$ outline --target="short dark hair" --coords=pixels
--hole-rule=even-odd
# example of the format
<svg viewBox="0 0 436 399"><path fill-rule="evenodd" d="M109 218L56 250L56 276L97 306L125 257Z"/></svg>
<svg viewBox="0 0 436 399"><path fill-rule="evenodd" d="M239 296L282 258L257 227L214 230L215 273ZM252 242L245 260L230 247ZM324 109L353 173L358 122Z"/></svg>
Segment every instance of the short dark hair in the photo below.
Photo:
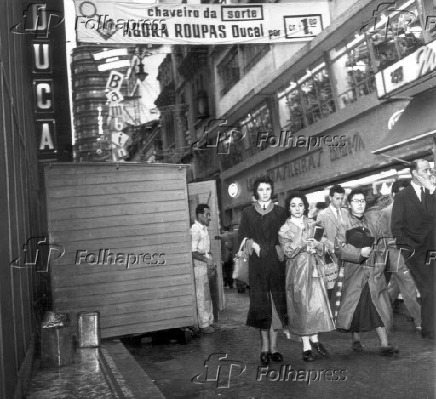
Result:
<svg viewBox="0 0 436 399"><path fill-rule="evenodd" d="M409 171L410 169L410 173L411 175L413 171L417 169L418 165L419 162L423 162L427 160L424 159L417 159L409 163L410 166Z"/></svg>
<svg viewBox="0 0 436 399"><path fill-rule="evenodd" d="M299 191L291 191L285 201L285 208L287 213L287 217L291 216L290 208L290 204L293 198L300 198L302 201L304 205L305 210L304 211L304 215L307 216L309 209L309 204L306 196L303 192Z"/></svg>
<svg viewBox="0 0 436 399"><path fill-rule="evenodd" d="M259 198L257 192L257 190L260 184L263 183L268 184L271 186L272 194L270 195L273 195L274 191L274 184L270 177L266 176L263 176L256 179L253 186L253 194L256 200L260 199Z"/></svg>
<svg viewBox="0 0 436 399"><path fill-rule="evenodd" d="M327 208L327 204L324 202L317 202L316 204L316 208L320 210Z"/></svg>
<svg viewBox="0 0 436 399"><path fill-rule="evenodd" d="M411 184L409 180L397 180L393 182L392 187L392 192L393 194L397 194L400 190L402 188L404 188Z"/></svg>
<svg viewBox="0 0 436 399"><path fill-rule="evenodd" d="M210 209L210 208L208 204L199 204L196 208L196 216L198 216L200 214L204 214L205 210L206 209Z"/></svg>
<svg viewBox="0 0 436 399"><path fill-rule="evenodd" d="M345 194L345 189L340 185L335 185L330 188L330 192L329 193L330 197L333 197L335 193L344 194Z"/></svg>
<svg viewBox="0 0 436 399"><path fill-rule="evenodd" d="M363 195L366 200L366 192L361 188L357 187L350 192L347 197L347 201L350 202L353 200L354 195L361 194Z"/></svg>

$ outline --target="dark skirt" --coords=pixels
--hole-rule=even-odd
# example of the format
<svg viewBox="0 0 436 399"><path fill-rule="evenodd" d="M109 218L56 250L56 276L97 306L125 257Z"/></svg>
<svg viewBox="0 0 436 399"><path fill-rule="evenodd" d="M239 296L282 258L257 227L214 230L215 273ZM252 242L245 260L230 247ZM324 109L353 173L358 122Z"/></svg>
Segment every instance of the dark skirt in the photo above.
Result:
<svg viewBox="0 0 436 399"><path fill-rule="evenodd" d="M353 315L353 317L350 328L350 332L362 332L374 330L376 328L380 327L384 327L383 322L372 301L370 291L369 285L370 284L366 283L361 293L358 304Z"/></svg>

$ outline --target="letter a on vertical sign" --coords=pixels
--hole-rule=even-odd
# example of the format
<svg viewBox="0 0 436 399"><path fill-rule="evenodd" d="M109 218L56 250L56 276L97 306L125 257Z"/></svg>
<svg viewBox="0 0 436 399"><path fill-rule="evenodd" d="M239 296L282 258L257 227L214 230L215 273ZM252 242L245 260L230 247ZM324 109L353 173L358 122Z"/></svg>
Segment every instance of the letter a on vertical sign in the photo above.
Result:
<svg viewBox="0 0 436 399"><path fill-rule="evenodd" d="M55 137L55 121L52 119L45 120L36 120L37 126L39 149L41 151L52 153L56 152L55 146L53 138Z"/></svg>

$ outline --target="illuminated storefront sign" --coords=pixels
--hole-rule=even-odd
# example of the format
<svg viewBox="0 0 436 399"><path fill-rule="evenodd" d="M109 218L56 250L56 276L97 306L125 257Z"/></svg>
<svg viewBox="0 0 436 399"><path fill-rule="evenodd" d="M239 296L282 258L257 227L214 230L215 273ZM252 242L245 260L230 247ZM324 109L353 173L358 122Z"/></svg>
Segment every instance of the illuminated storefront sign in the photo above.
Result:
<svg viewBox="0 0 436 399"><path fill-rule="evenodd" d="M379 97L383 97L408 84L412 83L436 70L436 41L433 41L425 46L421 47L413 53L401 60L381 71L376 74L376 79L377 93Z"/></svg>

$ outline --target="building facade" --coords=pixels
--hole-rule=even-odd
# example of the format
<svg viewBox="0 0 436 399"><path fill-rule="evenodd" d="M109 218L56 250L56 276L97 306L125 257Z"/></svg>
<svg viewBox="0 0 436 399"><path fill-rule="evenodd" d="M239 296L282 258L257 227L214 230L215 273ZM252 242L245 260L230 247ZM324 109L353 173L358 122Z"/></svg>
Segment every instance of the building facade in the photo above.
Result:
<svg viewBox="0 0 436 399"><path fill-rule="evenodd" d="M32 373L32 365L39 339L40 323L44 311L50 309L49 278L46 270L48 253L47 228L44 184L41 173L45 162L68 161L71 157L71 134L65 56L65 28L62 2L52 1L32 2L7 0L3 4L0 20L0 154L0 205L2 209L0 231L0 398L24 398Z"/></svg>
<svg viewBox="0 0 436 399"><path fill-rule="evenodd" d="M191 162L194 180L217 179L221 188L222 224L238 223L242 208L250 204L252 185L257 176L268 174L275 182L276 200L282 205L289 190L301 189L310 192L324 189L330 185L364 177L394 169L404 169L404 162L421 157L431 157L433 146L431 112L405 127L405 116L416 113L418 107L413 99L416 95L431 108L433 95L428 90L434 86L434 61L433 44L435 28L432 18L435 13L433 0L403 0L388 4L382 1L364 0L349 2L338 0L329 3L330 15L325 18L324 31L311 41L293 44L214 46L208 48L208 64L209 102L209 118L205 121L188 121L188 133L183 135L191 138ZM384 149L400 130L408 130L406 136L419 136L420 129L424 130L422 140L408 140L405 145L395 147L395 154L388 155ZM191 109L195 97L187 91L184 100L187 104L190 117L194 114ZM184 81L185 86L203 74L200 66L192 76ZM175 61L171 63L173 73L177 74L180 69ZM180 132L175 129L164 134L180 136Z"/></svg>

